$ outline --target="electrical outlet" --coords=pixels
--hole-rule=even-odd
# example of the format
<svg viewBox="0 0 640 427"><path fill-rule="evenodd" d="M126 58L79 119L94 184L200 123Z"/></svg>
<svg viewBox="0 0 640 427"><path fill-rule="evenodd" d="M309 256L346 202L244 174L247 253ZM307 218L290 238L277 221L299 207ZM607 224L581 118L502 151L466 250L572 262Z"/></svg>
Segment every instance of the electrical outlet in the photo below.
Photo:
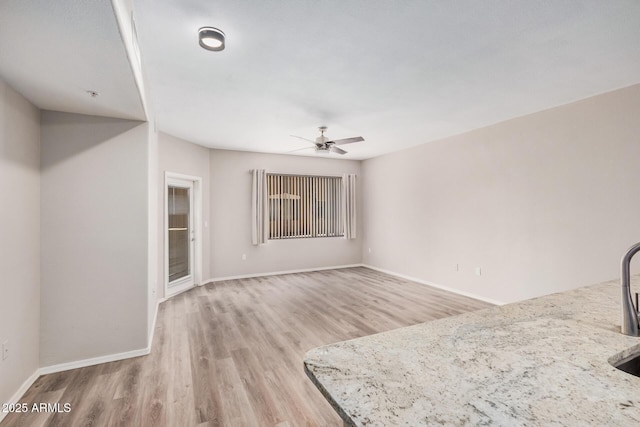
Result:
<svg viewBox="0 0 640 427"><path fill-rule="evenodd" d="M368 248L368 252L369 254L373 251L372 250L371 248Z"/></svg>
<svg viewBox="0 0 640 427"><path fill-rule="evenodd" d="M246 254L242 254L242 259L243 261L247 259L247 258Z"/></svg>
<svg viewBox="0 0 640 427"><path fill-rule="evenodd" d="M8 340L2 343L2 360L6 360L8 358L9 354L9 344Z"/></svg>
<svg viewBox="0 0 640 427"><path fill-rule="evenodd" d="M482 272L481 271L481 267L476 267L475 269L475 273L477 276L481 276Z"/></svg>

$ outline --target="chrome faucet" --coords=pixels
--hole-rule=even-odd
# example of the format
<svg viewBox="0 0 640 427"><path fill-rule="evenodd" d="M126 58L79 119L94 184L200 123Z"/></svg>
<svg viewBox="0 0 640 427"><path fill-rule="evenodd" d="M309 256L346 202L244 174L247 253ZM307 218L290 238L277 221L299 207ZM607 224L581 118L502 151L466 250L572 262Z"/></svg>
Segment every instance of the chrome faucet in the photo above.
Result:
<svg viewBox="0 0 640 427"><path fill-rule="evenodd" d="M629 249L627 253L622 257L621 264L621 276L622 298L622 319L621 332L626 335L633 336L640 336L638 305L638 295L636 292L636 302L634 306L631 295L630 282L630 266L631 260L636 253L640 251L640 243L637 243Z"/></svg>

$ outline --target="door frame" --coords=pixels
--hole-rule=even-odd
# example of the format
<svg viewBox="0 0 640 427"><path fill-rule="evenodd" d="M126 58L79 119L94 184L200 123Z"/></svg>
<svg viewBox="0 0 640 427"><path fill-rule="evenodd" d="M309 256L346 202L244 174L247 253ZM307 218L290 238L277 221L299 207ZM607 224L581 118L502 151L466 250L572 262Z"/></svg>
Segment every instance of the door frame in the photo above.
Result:
<svg viewBox="0 0 640 427"><path fill-rule="evenodd" d="M167 198L169 183L170 179L178 179L192 182L193 186L193 217L194 215L193 228L195 241L193 259L193 287L202 285L202 264L203 242L203 237L202 190L202 178L200 177L165 171L164 178L163 204L164 218L164 266L163 271L164 293L164 299L168 298L193 288L190 287L171 293L169 286L169 259L168 242L169 238L168 225L169 225L168 214Z"/></svg>

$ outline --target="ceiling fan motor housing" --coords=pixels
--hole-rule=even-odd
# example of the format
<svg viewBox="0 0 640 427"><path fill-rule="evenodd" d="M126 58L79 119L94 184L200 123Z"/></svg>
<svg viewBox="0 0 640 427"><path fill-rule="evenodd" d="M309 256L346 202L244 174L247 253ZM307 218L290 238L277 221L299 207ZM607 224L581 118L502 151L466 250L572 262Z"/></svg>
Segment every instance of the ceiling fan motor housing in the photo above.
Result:
<svg viewBox="0 0 640 427"><path fill-rule="evenodd" d="M304 139L315 144L315 152L332 152L343 155L348 153L346 151L337 146L351 143L364 141L364 138L360 137L356 137L348 138L344 139L332 140L324 136L324 132L327 130L327 126L321 126L318 128L321 134L321 135L316 138L314 142L305 138L299 137L298 138Z"/></svg>
<svg viewBox="0 0 640 427"><path fill-rule="evenodd" d="M328 138L324 137L324 135L321 136L316 138L316 144L321 145L326 145Z"/></svg>

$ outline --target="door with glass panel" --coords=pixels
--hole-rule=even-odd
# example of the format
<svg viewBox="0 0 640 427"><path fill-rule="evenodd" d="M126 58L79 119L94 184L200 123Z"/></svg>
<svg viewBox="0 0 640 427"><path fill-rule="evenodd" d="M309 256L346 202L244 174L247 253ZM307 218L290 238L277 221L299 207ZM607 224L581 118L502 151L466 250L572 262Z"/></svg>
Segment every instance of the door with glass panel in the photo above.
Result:
<svg viewBox="0 0 640 427"><path fill-rule="evenodd" d="M167 179L166 231L167 259L167 284L168 296L184 290L194 286L194 261L195 245L193 195L193 181L172 179Z"/></svg>

